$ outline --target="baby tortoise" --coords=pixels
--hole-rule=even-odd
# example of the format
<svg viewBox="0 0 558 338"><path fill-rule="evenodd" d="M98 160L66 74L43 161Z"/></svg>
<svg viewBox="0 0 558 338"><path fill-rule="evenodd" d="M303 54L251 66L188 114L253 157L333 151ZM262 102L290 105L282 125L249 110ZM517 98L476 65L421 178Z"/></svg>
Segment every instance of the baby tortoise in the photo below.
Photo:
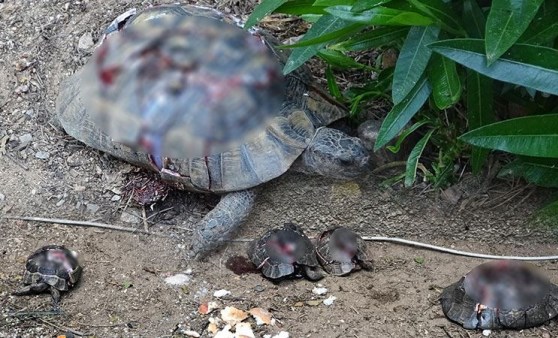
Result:
<svg viewBox="0 0 558 338"><path fill-rule="evenodd" d="M444 289L440 298L443 311L449 319L463 325L467 329L522 329L537 326L555 317L558 313L558 287L536 272L531 265L512 260L502 260L490 262L477 266L458 281Z"/></svg>
<svg viewBox="0 0 558 338"><path fill-rule="evenodd" d="M251 261L258 267L267 278L276 279L292 275L296 272L303 272L309 280L318 280L324 277L319 269L319 264L315 255L315 248L311 241L296 224L287 223L281 228L276 228L268 231L260 238L252 242L248 250L248 255Z"/></svg>
<svg viewBox="0 0 558 338"><path fill-rule="evenodd" d="M67 291L75 285L81 276L82 269L77 260L77 255L63 246L53 245L49 245L41 248L28 257L26 264L26 270L23 276L23 282L25 286L12 294L18 296L39 293L49 290L52 296L54 310L58 310L60 298L60 291Z"/></svg>
<svg viewBox="0 0 558 338"><path fill-rule="evenodd" d="M316 251L318 260L326 272L338 276L348 275L351 271L361 268L368 270L372 268L372 262L366 257L366 244L360 236L351 230L344 227L337 227L321 233L317 240L317 247Z"/></svg>

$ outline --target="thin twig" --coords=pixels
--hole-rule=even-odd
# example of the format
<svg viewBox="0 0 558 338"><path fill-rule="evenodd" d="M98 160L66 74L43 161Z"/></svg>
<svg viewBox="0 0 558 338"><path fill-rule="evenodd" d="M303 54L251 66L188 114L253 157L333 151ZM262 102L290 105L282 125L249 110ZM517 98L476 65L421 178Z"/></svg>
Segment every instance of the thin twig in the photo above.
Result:
<svg viewBox="0 0 558 338"><path fill-rule="evenodd" d="M149 229L146 215L145 206L142 206L142 219L144 227L144 231L148 233L149 233Z"/></svg>
<svg viewBox="0 0 558 338"><path fill-rule="evenodd" d="M404 166L408 163L405 161L393 161L395 162L390 162L377 168L372 171L372 174L376 174L382 172L382 171L398 167Z"/></svg>
<svg viewBox="0 0 558 338"><path fill-rule="evenodd" d="M29 167L28 167L24 164L18 160L13 156L9 153L4 154L16 164L25 170L29 170Z"/></svg>
<svg viewBox="0 0 558 338"><path fill-rule="evenodd" d="M48 223L55 223L59 224L79 226L92 227L121 231L135 233L139 233L157 236L162 237L168 237L168 236L137 229L107 224L95 222L81 221L62 219L56 219L37 217L31 217L9 216L4 216L1 218L29 221Z"/></svg>
<svg viewBox="0 0 558 338"><path fill-rule="evenodd" d="M10 317L23 317L30 316L34 317L41 316L59 316L63 314L63 312L59 311L20 311L16 312L8 312L7 316Z"/></svg>
<svg viewBox="0 0 558 338"><path fill-rule="evenodd" d="M45 324L46 324L55 328L59 330L66 331L71 333L75 335L81 336L85 336L86 334L79 331L77 331L67 327L53 323L42 318L35 318L38 320Z"/></svg>

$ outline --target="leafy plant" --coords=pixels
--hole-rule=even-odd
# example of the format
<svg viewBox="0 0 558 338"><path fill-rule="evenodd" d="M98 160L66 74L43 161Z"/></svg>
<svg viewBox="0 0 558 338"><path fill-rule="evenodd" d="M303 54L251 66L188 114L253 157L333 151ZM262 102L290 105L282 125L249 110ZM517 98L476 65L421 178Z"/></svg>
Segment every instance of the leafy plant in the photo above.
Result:
<svg viewBox="0 0 558 338"><path fill-rule="evenodd" d="M287 47L293 50L283 70L286 75L316 55L328 64L326 75L329 89L335 97L347 103L355 117L369 101L390 95L393 106L383 121L375 146L376 150L384 146L393 151L399 151L399 146L409 135L418 134L416 144L409 154L404 179L405 185L410 186L415 182L418 168L422 168L425 178L439 186L449 183L454 175L454 163L460 158L468 158L472 172L479 173L491 149L522 155L504 168L501 174L519 176L533 183L548 186L558 186L558 94L558 2L553 0L281 0L263 0L248 19L247 27L271 12L298 15L312 23L311 29L296 43ZM400 51L394 68L377 69L351 59L355 52L378 52L395 47ZM353 68L378 74L374 80L367 80L342 92L336 83L333 70ZM420 163L426 159L431 170ZM467 114L461 113L464 106ZM396 144L389 145L396 138Z"/></svg>

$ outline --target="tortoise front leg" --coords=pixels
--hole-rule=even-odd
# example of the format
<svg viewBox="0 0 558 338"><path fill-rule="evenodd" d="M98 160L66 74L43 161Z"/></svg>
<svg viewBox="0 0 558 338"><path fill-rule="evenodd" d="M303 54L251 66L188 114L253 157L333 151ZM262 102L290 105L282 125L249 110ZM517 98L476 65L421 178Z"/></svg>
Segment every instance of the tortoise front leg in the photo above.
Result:
<svg viewBox="0 0 558 338"><path fill-rule="evenodd" d="M324 276L321 270L317 267L304 266L303 269L304 272L307 278L312 281L316 281L322 279Z"/></svg>
<svg viewBox="0 0 558 338"><path fill-rule="evenodd" d="M25 286L18 290L12 293L14 295L19 296L32 294L39 293L46 291L49 287L49 285L43 282L39 283L32 284Z"/></svg>
<svg viewBox="0 0 558 338"><path fill-rule="evenodd" d="M243 191L233 192L223 196L217 206L206 215L197 225L192 239L191 254L195 259L201 259L209 251L217 247L224 242L230 239L234 233L245 220L253 208L256 194L253 190L245 190Z"/></svg>
<svg viewBox="0 0 558 338"><path fill-rule="evenodd" d="M60 310L59 305L60 300L61 296L60 291L54 287L51 286L50 289L52 300L53 311L57 312Z"/></svg>

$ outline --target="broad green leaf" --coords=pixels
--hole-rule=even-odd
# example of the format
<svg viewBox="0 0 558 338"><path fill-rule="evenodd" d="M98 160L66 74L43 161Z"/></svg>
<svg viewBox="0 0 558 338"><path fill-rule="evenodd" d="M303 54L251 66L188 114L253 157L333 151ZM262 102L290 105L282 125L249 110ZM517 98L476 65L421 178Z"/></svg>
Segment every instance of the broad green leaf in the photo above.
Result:
<svg viewBox="0 0 558 338"><path fill-rule="evenodd" d="M351 12L351 6L335 6L324 9L328 13L344 20L372 25L394 25L398 26L402 25L413 26L427 26L433 23L433 20L416 12L406 11L379 6L362 12Z"/></svg>
<svg viewBox="0 0 558 338"><path fill-rule="evenodd" d="M244 29L248 29L253 26L267 15L271 13L282 5L288 1L286 0L264 0L257 6L256 6L251 14L248 18L244 26Z"/></svg>
<svg viewBox="0 0 558 338"><path fill-rule="evenodd" d="M341 30L341 29L354 24L330 15L323 15L307 32L301 40L304 41L312 39L322 35ZM293 71L313 56L327 44L324 43L294 49L288 59L284 67L283 72L285 75Z"/></svg>
<svg viewBox="0 0 558 338"><path fill-rule="evenodd" d="M324 14L324 8L326 7L320 6L313 6L314 0L297 0L293 1L289 1L283 4L273 12L293 15L318 14Z"/></svg>
<svg viewBox="0 0 558 338"><path fill-rule="evenodd" d="M395 69L392 96L394 105L400 103L415 86L423 74L426 68L430 58L432 50L426 46L435 41L436 41L439 31L438 27L431 26L429 27L412 27L409 32L400 52Z"/></svg>
<svg viewBox="0 0 558 338"><path fill-rule="evenodd" d="M465 32L461 24L458 19L458 16L450 5L442 0L407 0L416 8L420 11L436 21L437 23L441 25L443 30L450 32L459 36L465 36Z"/></svg>
<svg viewBox="0 0 558 338"><path fill-rule="evenodd" d="M400 149L402 144L407 137L419 128L424 125L428 123L428 121L424 120L425 121L421 121L417 122L400 134L395 144L391 146L386 146L386 149L395 154L395 153L399 152Z"/></svg>
<svg viewBox="0 0 558 338"><path fill-rule="evenodd" d="M351 11L355 12L359 12L370 9L377 6L387 3L391 2L393 0L357 0L353 5Z"/></svg>
<svg viewBox="0 0 558 338"><path fill-rule="evenodd" d="M300 15L300 18L305 21L312 24L318 21L323 15L319 14L302 14L304 15Z"/></svg>
<svg viewBox="0 0 558 338"><path fill-rule="evenodd" d="M325 73L327 81L329 91L333 97L340 101L342 100L342 95L338 85L336 81L332 71L331 66L327 66Z"/></svg>
<svg viewBox="0 0 558 338"><path fill-rule="evenodd" d="M499 150L521 155L537 157L549 157L558 158L558 114L549 114L547 115L539 115L516 118L498 122L475 129L461 136L460 139L470 144L485 148Z"/></svg>
<svg viewBox="0 0 558 338"><path fill-rule="evenodd" d="M476 0L464 0L463 5L463 24L466 31L470 37L475 38L484 38L485 32L486 19L484 14L482 10L479 6Z"/></svg>
<svg viewBox="0 0 558 338"><path fill-rule="evenodd" d="M416 179L416 173L420 158L427 144L435 129L431 129L428 133L423 136L416 144L409 155L406 165L405 180L405 187L411 187L414 183Z"/></svg>
<svg viewBox="0 0 558 338"><path fill-rule="evenodd" d="M438 54L432 56L429 68L429 79L432 85L434 102L439 109L446 109L458 102L461 97L462 89L461 83L457 71L455 62Z"/></svg>
<svg viewBox="0 0 558 338"><path fill-rule="evenodd" d="M543 92L558 95L558 50L539 46L519 44L515 45L491 66L487 67L483 40L477 39L454 39L435 42L428 46L433 50L465 66L491 78L506 82L533 88Z"/></svg>
<svg viewBox="0 0 558 338"><path fill-rule="evenodd" d="M558 10L548 13L543 16L539 18L535 18L531 23L529 27L523 34L519 39L518 42L528 44L536 44L534 45L544 44L553 41L558 35Z"/></svg>
<svg viewBox="0 0 558 338"><path fill-rule="evenodd" d="M336 31L324 34L315 38L304 40L291 45L285 45L280 48L295 48L304 47L321 43L326 43L335 40L339 39L348 35L354 35L358 31L363 29L365 27L361 24L352 24L348 26Z"/></svg>
<svg viewBox="0 0 558 338"><path fill-rule="evenodd" d="M321 6L326 7L340 5L353 5L355 2L355 0L315 0L313 4L313 6Z"/></svg>
<svg viewBox="0 0 558 338"><path fill-rule="evenodd" d="M357 35L343 42L331 46L330 48L333 49L349 51L357 51L368 50L395 43L406 36L409 30L407 27L382 27L363 33Z"/></svg>
<svg viewBox="0 0 558 338"><path fill-rule="evenodd" d="M379 131L379 134L374 147L374 151L378 150L389 142L399 134L399 133L424 104L428 98L431 92L431 86L426 78L422 78L409 93L399 104L395 105L385 118Z"/></svg>
<svg viewBox="0 0 558 338"><path fill-rule="evenodd" d="M515 43L528 27L544 0L493 0L486 24L486 29L485 46L488 65L492 64L510 48Z"/></svg>
<svg viewBox="0 0 558 338"><path fill-rule="evenodd" d="M548 163L530 162L523 159L519 159L503 167L498 174L498 177L512 176L524 178L527 182L546 187L551 187L555 188L558 187L558 161L554 160Z"/></svg>
<svg viewBox="0 0 558 338"><path fill-rule="evenodd" d="M316 54L330 65L335 66L341 68L346 68L367 69L373 69L365 64L360 63L338 51L326 49L323 49Z"/></svg>
<svg viewBox="0 0 558 338"><path fill-rule="evenodd" d="M468 120L468 129L472 130L494 122L493 101L493 80L478 73L470 69L467 69L467 97L466 97ZM471 163L473 174L479 173L488 155L489 150L473 146L471 156Z"/></svg>

